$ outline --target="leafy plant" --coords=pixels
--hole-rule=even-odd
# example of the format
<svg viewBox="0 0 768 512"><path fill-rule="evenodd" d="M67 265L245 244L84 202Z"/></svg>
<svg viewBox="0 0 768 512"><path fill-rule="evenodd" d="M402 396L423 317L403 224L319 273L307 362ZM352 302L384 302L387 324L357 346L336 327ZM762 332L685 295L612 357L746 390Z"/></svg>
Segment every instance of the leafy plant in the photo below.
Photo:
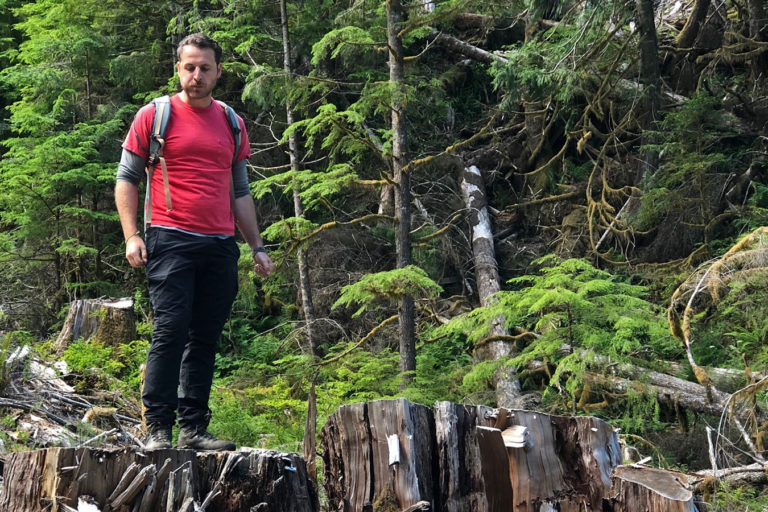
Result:
<svg viewBox="0 0 768 512"><path fill-rule="evenodd" d="M584 385L583 376L597 355L607 356L615 360L626 360L631 357L638 361L673 356L679 353L677 343L671 339L660 310L642 297L647 292L644 287L623 282L617 277L596 268L584 259L557 260L553 255L534 261L540 268L538 274L519 277L508 281L516 290L499 292L493 305L474 309L469 313L455 319L439 330L443 332L462 332L475 343L486 336L494 319L504 317L508 328L516 327L530 332L530 341L509 363L523 370L530 361L543 361L557 366L548 383L550 390L558 395L564 393L573 400ZM488 375L488 371L474 370L471 375Z"/></svg>

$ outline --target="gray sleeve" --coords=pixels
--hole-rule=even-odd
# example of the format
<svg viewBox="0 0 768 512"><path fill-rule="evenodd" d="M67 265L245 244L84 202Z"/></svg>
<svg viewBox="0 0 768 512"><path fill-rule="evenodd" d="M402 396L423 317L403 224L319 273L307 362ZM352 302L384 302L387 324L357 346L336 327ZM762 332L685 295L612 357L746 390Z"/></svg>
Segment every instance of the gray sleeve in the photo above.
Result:
<svg viewBox="0 0 768 512"><path fill-rule="evenodd" d="M145 173L144 169L146 163L144 159L129 150L123 149L120 162L118 166L116 180L121 181L127 181L137 186L143 181Z"/></svg>
<svg viewBox="0 0 768 512"><path fill-rule="evenodd" d="M233 164L232 172L234 195L237 198L250 194L246 166L246 160L244 159Z"/></svg>

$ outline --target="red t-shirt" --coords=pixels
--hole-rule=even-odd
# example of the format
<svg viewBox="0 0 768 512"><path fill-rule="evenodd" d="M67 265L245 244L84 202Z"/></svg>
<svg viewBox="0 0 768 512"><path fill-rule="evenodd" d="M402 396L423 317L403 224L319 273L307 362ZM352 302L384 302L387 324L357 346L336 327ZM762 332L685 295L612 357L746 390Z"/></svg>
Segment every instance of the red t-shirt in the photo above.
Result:
<svg viewBox="0 0 768 512"><path fill-rule="evenodd" d="M167 211L161 166L157 163L152 181L149 185L152 204L151 225L173 227L201 234L219 234L234 235L234 218L230 202L230 185L234 148L234 138L223 107L214 100L207 108L199 108L186 104L176 95L171 98L171 116L167 127L163 152L166 161L172 209ZM147 160L155 106L150 103L139 110L122 147ZM248 158L251 153L243 119L237 117L241 128L241 142L236 162Z"/></svg>

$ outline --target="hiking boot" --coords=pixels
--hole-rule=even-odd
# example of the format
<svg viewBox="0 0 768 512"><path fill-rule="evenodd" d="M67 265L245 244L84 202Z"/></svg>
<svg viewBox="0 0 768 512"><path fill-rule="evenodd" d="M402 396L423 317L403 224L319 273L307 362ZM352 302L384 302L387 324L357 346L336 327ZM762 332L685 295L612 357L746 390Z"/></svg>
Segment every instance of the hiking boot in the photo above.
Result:
<svg viewBox="0 0 768 512"><path fill-rule="evenodd" d="M179 433L177 447L179 449L193 449L203 451L230 451L235 450L236 445L229 441L219 439L208 432L203 424L195 426L189 426L181 427Z"/></svg>
<svg viewBox="0 0 768 512"><path fill-rule="evenodd" d="M148 428L149 430L149 434L148 439L145 445L145 449L149 451L151 450L168 449L172 448L172 427L164 425L150 424Z"/></svg>

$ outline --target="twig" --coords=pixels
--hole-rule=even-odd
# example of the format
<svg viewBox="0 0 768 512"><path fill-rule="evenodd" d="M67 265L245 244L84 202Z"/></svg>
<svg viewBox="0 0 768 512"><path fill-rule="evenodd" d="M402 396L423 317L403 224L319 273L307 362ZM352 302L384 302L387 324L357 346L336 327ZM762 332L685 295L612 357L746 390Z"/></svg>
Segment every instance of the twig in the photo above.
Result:
<svg viewBox="0 0 768 512"><path fill-rule="evenodd" d="M114 428L108 431L105 431L95 436L80 444L80 448L87 445L103 437L104 437L118 433L121 430L117 428Z"/></svg>

